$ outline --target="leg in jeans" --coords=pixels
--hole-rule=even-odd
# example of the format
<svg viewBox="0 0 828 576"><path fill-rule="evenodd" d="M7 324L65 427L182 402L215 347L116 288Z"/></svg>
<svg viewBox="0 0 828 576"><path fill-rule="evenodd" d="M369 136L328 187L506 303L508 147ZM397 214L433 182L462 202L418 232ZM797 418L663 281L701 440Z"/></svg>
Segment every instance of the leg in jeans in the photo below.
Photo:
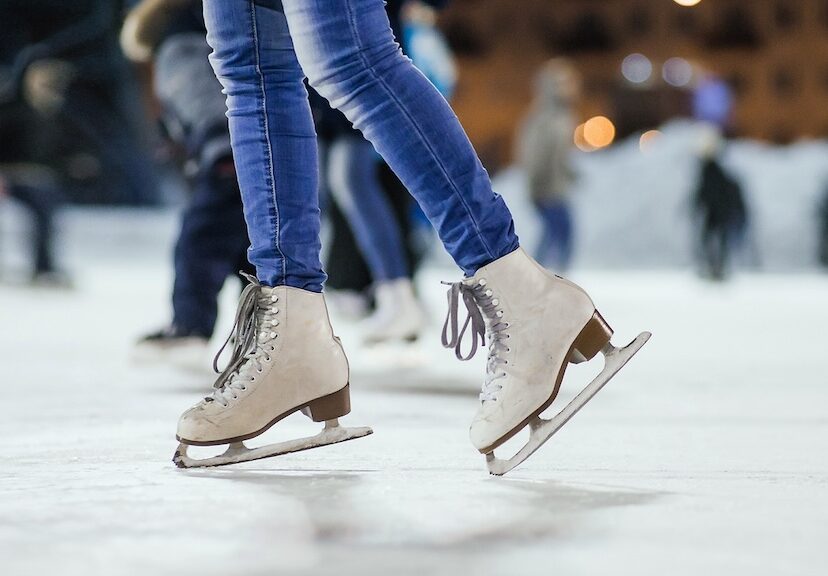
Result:
<svg viewBox="0 0 828 576"><path fill-rule="evenodd" d="M231 137L251 245L248 256L256 268L259 280L267 286L284 285L319 292L325 279L320 260L317 144L306 90L303 84L304 75L297 60L280 2L276 0L209 0L204 2L205 21L208 29L208 42L213 49L211 61L226 94Z"/></svg>
<svg viewBox="0 0 828 576"><path fill-rule="evenodd" d="M380 186L378 175L378 158L371 144L358 134L341 136L330 146L329 179L331 191L339 206L346 215L362 254L370 268L373 281L379 282L408 277L407 259L401 232L397 219L384 190Z"/></svg>
<svg viewBox="0 0 828 576"><path fill-rule="evenodd" d="M238 271L239 253L243 254L248 243L242 211L242 206L232 162L228 159L205 169L197 176L193 189L193 196L182 218L181 229L175 251L175 278L173 292L174 325L185 333L194 333L210 338L213 332L218 314L218 295L226 279Z"/></svg>
<svg viewBox="0 0 828 576"><path fill-rule="evenodd" d="M551 200L538 204L538 209L541 214L543 222L543 238L538 250L538 259L542 264L550 266L559 272L567 269L571 260L572 248L572 222L569 208L565 201L557 200Z"/></svg>
<svg viewBox="0 0 828 576"><path fill-rule="evenodd" d="M467 274L519 247L511 216L502 199L492 191L490 180L452 110L437 91L401 52L395 43L382 0L284 0L284 11L280 0L209 0L204 3L209 42L214 50L211 60L227 94L231 133L251 243L250 258L264 284L282 284L319 291L324 278L319 261L319 222L316 145L302 72L333 105L340 108L374 145L414 195L437 230L449 252Z"/></svg>
<svg viewBox="0 0 828 576"><path fill-rule="evenodd" d="M419 201L453 258L470 277L452 285L449 295L450 312L442 335L460 357L463 333L473 337L472 356L485 330L489 337L489 358L478 411L469 430L475 448L488 455L554 402L567 363L619 351L609 345L611 331L586 293L577 286L548 273L518 248L511 215L500 197L493 192L488 177L452 111L433 86L405 58L394 41L382 0L235 0L205 0L205 13L216 68L227 90L232 135L253 249L250 257L269 282L288 282L288 286L263 287L253 283L243 293L236 322L233 361L219 377L212 395L182 415L177 434L183 445L231 444L231 449L209 463L224 464L360 437L371 430L340 431L336 420L350 411L347 362L339 340L334 337L322 294L291 288L291 282L318 289L324 276L318 264L318 209L315 144L298 61L312 85L359 128ZM327 421L326 430L316 437L269 450L247 451L236 442L263 433L282 416L305 408L315 421ZM457 306L461 291L470 316L459 333ZM487 456L491 472L501 475L519 461L503 463ZM606 381L597 380L578 399L577 411ZM180 466L194 465L182 447L174 458ZM538 446L528 446L517 456L524 459ZM643 333L637 347L647 341Z"/></svg>

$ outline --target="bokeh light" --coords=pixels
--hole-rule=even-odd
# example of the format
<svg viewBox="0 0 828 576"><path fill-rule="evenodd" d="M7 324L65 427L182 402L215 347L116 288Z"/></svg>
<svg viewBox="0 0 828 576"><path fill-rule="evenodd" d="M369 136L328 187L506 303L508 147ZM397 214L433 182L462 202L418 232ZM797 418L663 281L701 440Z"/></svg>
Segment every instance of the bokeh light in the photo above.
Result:
<svg viewBox="0 0 828 576"><path fill-rule="evenodd" d="M586 140L584 136L584 124L582 123L577 126L574 132L574 143L577 148L582 151L586 152L590 152L594 150L594 147L589 144Z"/></svg>
<svg viewBox="0 0 828 576"><path fill-rule="evenodd" d="M645 82L650 79L653 67L651 61L645 55L638 53L634 53L625 57L622 63L622 75L630 82L636 84L640 84Z"/></svg>
<svg viewBox="0 0 828 576"><path fill-rule="evenodd" d="M685 87L690 83L693 77L694 71L692 64L683 58L678 57L674 57L667 60L662 67L662 76L665 82L675 87Z"/></svg>
<svg viewBox="0 0 828 576"><path fill-rule="evenodd" d="M583 140L587 145L593 149L599 149L609 146L615 140L616 129L611 120L604 116L595 116L586 121L582 126L582 134ZM576 141L578 131L576 129Z"/></svg>
<svg viewBox="0 0 828 576"><path fill-rule="evenodd" d="M688 7L690 7L698 5L701 1L702 0L674 0L675 3L681 6Z"/></svg>
<svg viewBox="0 0 828 576"><path fill-rule="evenodd" d="M642 134L639 140L639 147L642 152L647 152L653 149L657 142L662 136L662 132L658 130L649 130Z"/></svg>

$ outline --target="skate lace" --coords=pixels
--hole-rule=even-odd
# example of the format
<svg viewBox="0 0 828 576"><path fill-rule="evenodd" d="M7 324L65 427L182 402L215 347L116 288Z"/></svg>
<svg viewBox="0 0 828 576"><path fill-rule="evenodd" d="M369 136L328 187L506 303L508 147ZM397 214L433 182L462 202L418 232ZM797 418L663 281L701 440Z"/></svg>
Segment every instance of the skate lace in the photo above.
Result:
<svg viewBox="0 0 828 576"><path fill-rule="evenodd" d="M276 350L273 341L279 336L274 330L280 324L276 317L279 311L275 305L278 301L278 297L274 295L269 297L262 294L262 287L256 278L248 274L242 273L250 282L242 292L233 327L230 334L214 358L213 368L219 375L213 385L214 392L204 400L208 402L216 401L227 407L229 399L237 399L237 392L245 390L248 383L255 381L257 375L263 372L264 362L271 362L271 354ZM233 346L231 356L225 368L219 373L218 363L221 355L232 340Z"/></svg>
<svg viewBox="0 0 828 576"><path fill-rule="evenodd" d="M469 360L477 353L479 337L480 345L484 345L488 322L489 351L487 359L486 375L480 396L481 402L497 400L497 394L503 386L497 381L507 375L498 367L509 363L501 354L511 351L504 341L510 337L506 331L509 327L509 323L502 320L503 311L497 307L501 304L488 287L485 279L480 279L472 285L465 281L453 283L442 282L450 287L447 293L448 313L442 330L442 343L445 348L454 348L456 357L463 362ZM458 316L459 300L461 294L468 314L462 328L458 331ZM469 326L472 339L470 350L465 356L462 351L462 342Z"/></svg>

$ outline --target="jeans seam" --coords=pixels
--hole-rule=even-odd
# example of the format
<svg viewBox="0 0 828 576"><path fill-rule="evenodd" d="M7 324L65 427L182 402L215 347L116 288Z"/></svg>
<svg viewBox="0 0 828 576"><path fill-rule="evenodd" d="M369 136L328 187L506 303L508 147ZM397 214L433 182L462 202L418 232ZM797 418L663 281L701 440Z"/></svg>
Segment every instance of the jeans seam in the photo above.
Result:
<svg viewBox="0 0 828 576"><path fill-rule="evenodd" d="M439 168L451 188L463 207L468 217L473 224L477 236L481 244L486 251L489 258L495 259L494 253L488 245L477 222L464 198L450 176L447 170L413 119L407 112L399 100L365 57L363 51L364 47L357 29L354 12L350 0L344 0L351 32L357 45L359 57L367 70L406 117L420 140L427 149L435 163Z"/></svg>
<svg viewBox="0 0 828 576"><path fill-rule="evenodd" d="M274 242L273 246L279 255L281 262L281 278L279 279L282 283L286 283L286 258L281 248L280 229L280 215L279 211L273 152L269 128L267 92L263 73L261 67L260 49L255 9L256 9L254 0L249 0L250 11L255 57L255 67L261 90L261 106L264 119L264 133L266 144L268 167L268 175L275 216Z"/></svg>

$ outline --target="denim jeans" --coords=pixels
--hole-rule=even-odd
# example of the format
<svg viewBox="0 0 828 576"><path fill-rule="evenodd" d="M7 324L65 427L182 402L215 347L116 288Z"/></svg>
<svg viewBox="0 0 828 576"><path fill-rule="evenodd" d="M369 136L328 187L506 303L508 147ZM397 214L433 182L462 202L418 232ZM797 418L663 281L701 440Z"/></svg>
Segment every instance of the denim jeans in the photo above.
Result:
<svg viewBox="0 0 828 576"><path fill-rule="evenodd" d="M251 244L248 254L260 280L267 285L283 284L320 292L325 278L320 261L317 148L303 77L336 108L340 109L374 146L416 198L457 264L470 276L482 266L516 249L518 245L510 212L500 196L494 193L488 176L452 110L438 92L401 52L391 30L382 0L204 0L204 10L213 67L226 92L231 136Z"/></svg>
<svg viewBox="0 0 828 576"><path fill-rule="evenodd" d="M408 277L409 270L402 232L393 208L381 185L378 172L379 160L371 144L356 132L336 138L328 147L328 177L329 189L341 211L345 214L361 253L369 268L374 282L392 280Z"/></svg>
<svg viewBox="0 0 828 576"><path fill-rule="evenodd" d="M245 257L245 249L249 245L242 215L242 206L232 162L228 159L202 168L194 178L191 197L182 217L181 227L174 254L175 276L172 299L174 316L173 324L184 333L194 333L209 337L213 334L218 314L218 297L226 279L241 271L253 273Z"/></svg>
<svg viewBox="0 0 828 576"><path fill-rule="evenodd" d="M536 257L542 265L550 267L557 272L565 272L568 268L572 258L573 246L573 225L570 207L565 200L549 200L536 204L542 219L543 230Z"/></svg>

